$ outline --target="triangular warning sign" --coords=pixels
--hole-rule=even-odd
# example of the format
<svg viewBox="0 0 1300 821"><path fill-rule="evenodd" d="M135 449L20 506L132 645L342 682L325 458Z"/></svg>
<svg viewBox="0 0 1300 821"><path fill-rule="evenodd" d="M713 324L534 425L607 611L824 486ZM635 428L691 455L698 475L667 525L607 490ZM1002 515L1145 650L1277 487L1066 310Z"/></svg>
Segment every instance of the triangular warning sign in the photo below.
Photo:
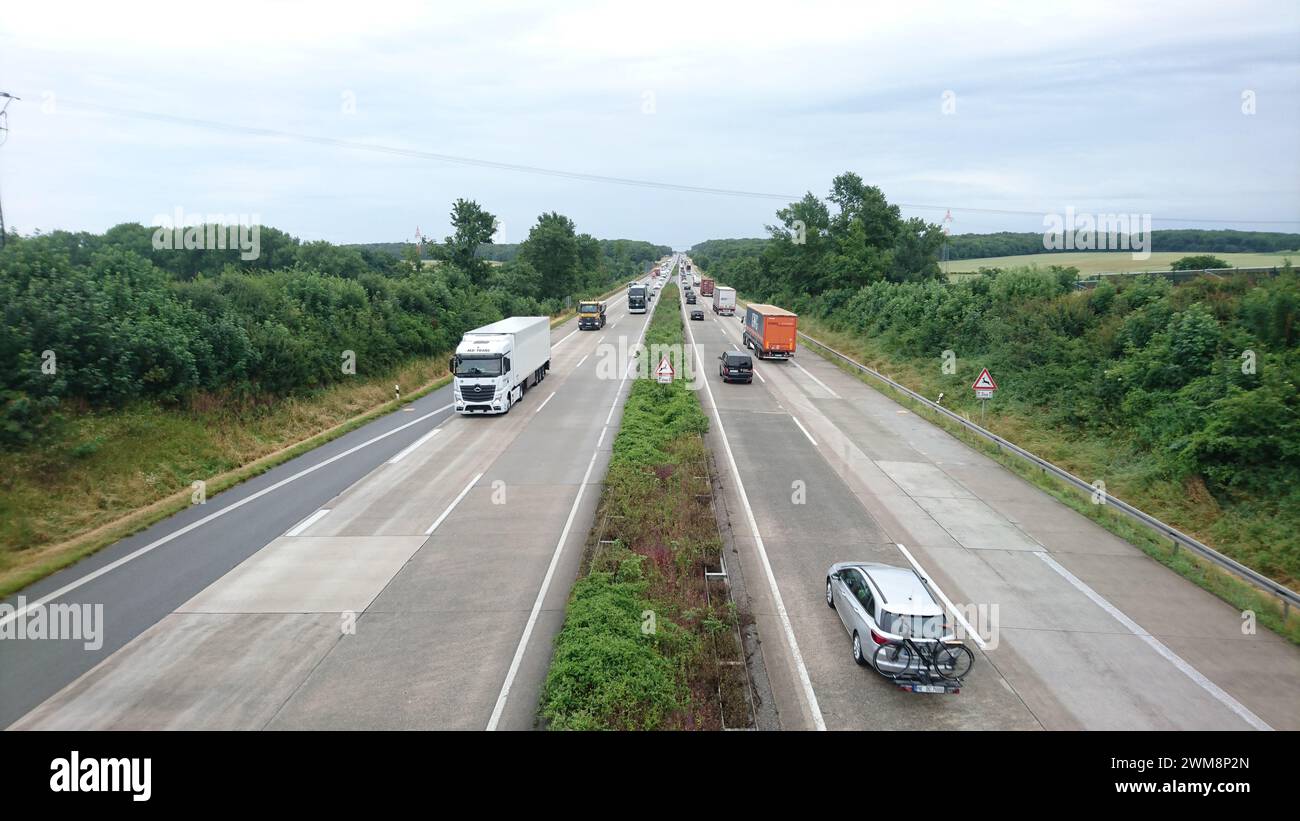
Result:
<svg viewBox="0 0 1300 821"><path fill-rule="evenodd" d="M661 360L656 370L657 381L663 383L669 383L673 380L675 372L666 354Z"/></svg>
<svg viewBox="0 0 1300 821"><path fill-rule="evenodd" d="M987 368L984 368L971 387L976 390L997 390L997 385L993 380Z"/></svg>

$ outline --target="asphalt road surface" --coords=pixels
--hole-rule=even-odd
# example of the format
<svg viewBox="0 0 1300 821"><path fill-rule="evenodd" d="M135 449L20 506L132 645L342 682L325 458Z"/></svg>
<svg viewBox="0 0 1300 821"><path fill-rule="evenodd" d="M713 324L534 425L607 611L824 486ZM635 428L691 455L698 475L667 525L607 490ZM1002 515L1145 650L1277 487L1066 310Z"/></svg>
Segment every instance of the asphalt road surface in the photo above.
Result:
<svg viewBox="0 0 1300 821"><path fill-rule="evenodd" d="M408 411L393 413L124 541L21 592L30 605L55 592L57 602L103 603L106 639L100 651L87 651L79 641L0 641L0 724L22 729L532 728L551 649L594 511L626 390L630 349L640 338L650 315L629 315L622 296L611 299L604 330L577 332L575 318L552 331L552 371L505 416L465 417L452 414L450 385L422 398Z"/></svg>
<svg viewBox="0 0 1300 821"><path fill-rule="evenodd" d="M783 728L876 729L1299 729L1300 650L1262 627L1255 635L1243 635L1241 614L1041 491L803 347L791 361L756 361L753 384L722 384L716 358L725 349L743 350L741 316L717 317L702 297L705 321L686 321L709 381L701 396L712 421L709 439L720 467L733 531L754 607ZM826 568L845 559L917 566L969 619L973 632L985 639L961 694L944 696L907 694L852 660L850 637L824 599Z"/></svg>

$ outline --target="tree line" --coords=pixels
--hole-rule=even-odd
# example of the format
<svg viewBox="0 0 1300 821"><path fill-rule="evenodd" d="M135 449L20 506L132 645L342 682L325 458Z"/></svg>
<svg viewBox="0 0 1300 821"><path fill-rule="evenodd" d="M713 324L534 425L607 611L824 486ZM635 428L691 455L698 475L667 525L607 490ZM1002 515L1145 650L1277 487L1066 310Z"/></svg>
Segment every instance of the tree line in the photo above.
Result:
<svg viewBox="0 0 1300 821"><path fill-rule="evenodd" d="M1151 235L1151 250L1164 252L1217 253L1278 253L1300 250L1300 234L1293 233L1190 229L1152 230ZM949 237L949 259L956 260L1025 255L1056 252L1044 247L1042 232L997 232L984 234L957 234ZM710 240L696 244L691 250L692 257L698 260L723 261L740 256L757 256L768 241L764 238Z"/></svg>
<svg viewBox="0 0 1300 821"><path fill-rule="evenodd" d="M316 390L354 375L382 374L412 357L439 354L452 349L464 331L506 316L554 314L576 299L609 289L633 271L640 272L671 251L668 247L630 241L603 242L577 232L572 220L557 213L541 214L513 262L494 267L475 254L489 235L495 218L473 201L457 200L452 211L453 232L439 248L433 265L408 252L402 258L378 249L302 241L272 227L258 226L260 255L244 261L238 249L158 249L153 240L156 229L133 223L118 225L101 234L60 231L30 236L12 236L0 254L0 362L0 441L9 446L29 444L58 424L61 410L120 406L135 399L182 405L199 392L253 402Z"/></svg>

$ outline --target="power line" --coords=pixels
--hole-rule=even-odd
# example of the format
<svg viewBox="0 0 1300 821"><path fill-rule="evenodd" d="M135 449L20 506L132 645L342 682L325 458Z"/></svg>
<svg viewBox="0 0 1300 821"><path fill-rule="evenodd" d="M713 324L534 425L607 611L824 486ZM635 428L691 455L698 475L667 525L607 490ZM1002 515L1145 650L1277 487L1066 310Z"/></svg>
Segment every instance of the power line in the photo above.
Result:
<svg viewBox="0 0 1300 821"><path fill-rule="evenodd" d="M699 186L580 172L503 162L317 135L313 135L140 110L115 107L96 103L60 99L60 104L122 117L150 120L245 135L286 139L309 143L462 165L584 181L681 192L793 202L801 199L803 195L774 193ZM909 203L894 203L904 209L1040 217L1052 211L962 207ZM1154 222L1262 225L1300 225L1300 220L1213 219L1177 217L1152 218Z"/></svg>

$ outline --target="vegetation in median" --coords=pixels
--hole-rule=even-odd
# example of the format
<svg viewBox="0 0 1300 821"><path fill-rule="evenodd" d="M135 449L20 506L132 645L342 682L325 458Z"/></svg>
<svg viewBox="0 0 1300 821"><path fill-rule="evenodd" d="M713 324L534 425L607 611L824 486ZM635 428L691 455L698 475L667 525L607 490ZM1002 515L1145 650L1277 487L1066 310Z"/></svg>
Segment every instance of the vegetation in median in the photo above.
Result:
<svg viewBox="0 0 1300 821"><path fill-rule="evenodd" d="M723 589L711 588L704 572L718 569L721 543L711 504L708 451L702 438L709 422L681 370L672 384L636 379L628 396L579 581L574 586L541 699L540 714L551 729L719 729L748 723L747 695L720 663L743 660L736 629L737 616ZM664 286L645 338L645 345L682 345L684 334L675 284Z"/></svg>

